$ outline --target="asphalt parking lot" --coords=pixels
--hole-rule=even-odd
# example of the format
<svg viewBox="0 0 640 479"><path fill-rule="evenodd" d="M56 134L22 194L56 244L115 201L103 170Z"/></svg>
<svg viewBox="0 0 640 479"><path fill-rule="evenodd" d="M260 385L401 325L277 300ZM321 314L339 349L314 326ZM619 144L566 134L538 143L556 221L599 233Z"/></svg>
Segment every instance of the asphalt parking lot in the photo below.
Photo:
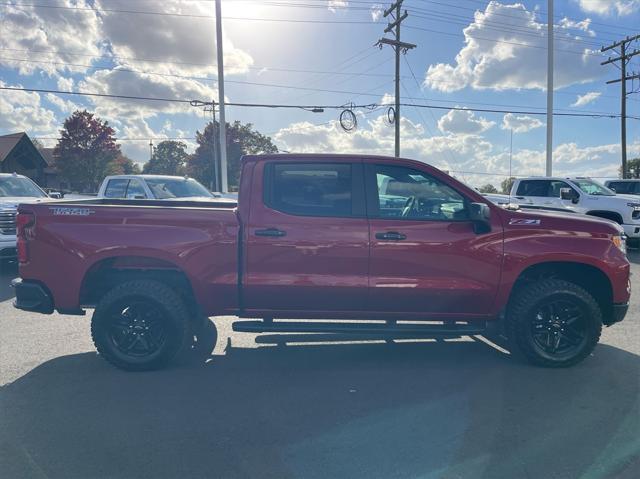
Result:
<svg viewBox="0 0 640 479"><path fill-rule="evenodd" d="M404 343L306 344L269 345L273 338L230 332L231 318L215 318L219 335L212 357L194 364L151 373L127 373L114 369L97 356L90 341L88 317L27 314L12 309L9 281L16 274L15 267L3 263L0 283L0 478L407 478L636 478L640 470L640 281L640 251L631 252L636 290L626 321L606 330L593 356L572 369L547 370L524 365L477 339Z"/></svg>

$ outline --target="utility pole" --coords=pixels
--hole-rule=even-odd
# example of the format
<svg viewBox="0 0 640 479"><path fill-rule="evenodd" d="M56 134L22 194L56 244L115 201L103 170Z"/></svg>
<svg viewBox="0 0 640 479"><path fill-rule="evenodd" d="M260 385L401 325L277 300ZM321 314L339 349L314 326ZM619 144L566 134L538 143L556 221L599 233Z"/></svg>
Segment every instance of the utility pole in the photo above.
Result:
<svg viewBox="0 0 640 479"><path fill-rule="evenodd" d="M553 112L554 78L554 5L553 0L548 0L547 16L548 18L547 33L548 37L547 68L547 127L546 150L546 176L551 178L552 174L553 138Z"/></svg>
<svg viewBox="0 0 640 479"><path fill-rule="evenodd" d="M630 80L640 79L640 74L634 73L627 75L626 67L632 57L640 54L640 50L636 49L628 53L627 48L630 43L640 39L640 35L636 35L631 37L627 37L623 40L614 43L606 47L601 47L601 53L618 48L621 50L617 57L610 57L600 65L614 64L620 60L621 77L619 79L607 81L606 84L621 83L621 136L622 178L626 179L628 174L627 167L627 152L626 129L626 105L627 95L626 82Z"/></svg>
<svg viewBox="0 0 640 479"><path fill-rule="evenodd" d="M221 0L215 0L216 24L216 35L217 57L218 77L217 75L220 115L220 150L221 192L228 192L227 169L226 134L225 104L224 89L224 72L223 51L222 28L221 5Z"/></svg>
<svg viewBox="0 0 640 479"><path fill-rule="evenodd" d="M383 15L386 19L390 14L393 20L385 29L383 33L388 33L394 30L395 40L388 39L383 37L375 44L381 48L385 44L391 45L395 51L395 105L394 112L395 134L395 157L400 157L400 126L401 122L400 107L400 53L405 53L409 50L415 48L415 44L408 43L400 41L400 29L402 21L408 17L407 11L401 12L401 7L404 0L398 0L384 11Z"/></svg>
<svg viewBox="0 0 640 479"><path fill-rule="evenodd" d="M150 139L149 147L149 151L150 155L149 160L151 161L153 157L153 141L154 140Z"/></svg>

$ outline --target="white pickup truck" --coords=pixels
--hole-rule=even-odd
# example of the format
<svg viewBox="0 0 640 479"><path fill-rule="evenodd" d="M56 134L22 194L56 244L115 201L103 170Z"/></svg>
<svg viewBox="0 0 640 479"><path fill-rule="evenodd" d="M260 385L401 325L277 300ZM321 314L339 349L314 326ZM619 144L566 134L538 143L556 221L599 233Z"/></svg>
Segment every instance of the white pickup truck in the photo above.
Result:
<svg viewBox="0 0 640 479"><path fill-rule="evenodd" d="M511 194L519 204L547 209L564 210L595 216L611 220L621 225L629 239L636 240L640 239L640 200L637 196L618 194L599 183L589 178L580 177L572 178L532 177L517 179L513 184Z"/></svg>
<svg viewBox="0 0 640 479"><path fill-rule="evenodd" d="M123 199L145 199L168 200L195 200L223 202L230 202L237 201L237 195L230 193L226 194L220 193L211 193L204 186L194 179L186 177L161 175L146 175L121 175L109 176L104 179L98 193L98 198Z"/></svg>
<svg viewBox="0 0 640 479"><path fill-rule="evenodd" d="M48 195L30 179L24 176L13 173L0 173L0 259L16 257L16 212L18 204L45 201L49 199Z"/></svg>

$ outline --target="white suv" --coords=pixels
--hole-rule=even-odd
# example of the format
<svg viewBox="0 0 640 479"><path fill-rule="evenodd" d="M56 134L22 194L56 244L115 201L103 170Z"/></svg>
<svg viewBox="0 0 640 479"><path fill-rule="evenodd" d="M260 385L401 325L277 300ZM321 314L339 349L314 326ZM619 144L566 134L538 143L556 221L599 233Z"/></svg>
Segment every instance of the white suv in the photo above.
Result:
<svg viewBox="0 0 640 479"><path fill-rule="evenodd" d="M511 193L520 204L560 211L566 210L609 219L621 225L629 239L640 239L640 200L637 196L618 194L590 178L578 177L574 178L533 177L529 178L518 179L514 182Z"/></svg>
<svg viewBox="0 0 640 479"><path fill-rule="evenodd" d="M12 174L0 173L0 259L14 257L16 253L16 212L18 204L24 203L44 201L48 199L47 194L30 179L22 175Z"/></svg>

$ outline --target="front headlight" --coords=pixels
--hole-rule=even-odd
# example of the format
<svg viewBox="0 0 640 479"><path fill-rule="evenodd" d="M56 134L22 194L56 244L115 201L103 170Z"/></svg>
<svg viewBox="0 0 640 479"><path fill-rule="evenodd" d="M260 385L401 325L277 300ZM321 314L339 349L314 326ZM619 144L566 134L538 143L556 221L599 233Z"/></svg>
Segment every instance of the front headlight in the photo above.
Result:
<svg viewBox="0 0 640 479"><path fill-rule="evenodd" d="M627 253L626 240L626 236L623 234L620 235L612 236L612 240L615 246L626 255Z"/></svg>

